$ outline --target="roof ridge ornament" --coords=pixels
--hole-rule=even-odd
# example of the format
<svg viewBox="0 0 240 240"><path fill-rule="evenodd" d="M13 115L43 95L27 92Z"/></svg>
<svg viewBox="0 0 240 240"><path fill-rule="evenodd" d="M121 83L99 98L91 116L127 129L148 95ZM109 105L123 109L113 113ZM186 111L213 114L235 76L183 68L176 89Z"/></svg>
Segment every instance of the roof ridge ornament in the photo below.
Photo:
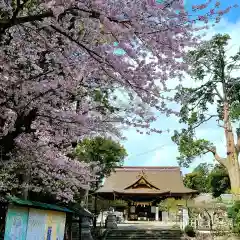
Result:
<svg viewBox="0 0 240 240"><path fill-rule="evenodd" d="M143 178L147 179L147 174L145 173L145 169L142 169L138 175L137 174L137 179L139 179L143 177Z"/></svg>

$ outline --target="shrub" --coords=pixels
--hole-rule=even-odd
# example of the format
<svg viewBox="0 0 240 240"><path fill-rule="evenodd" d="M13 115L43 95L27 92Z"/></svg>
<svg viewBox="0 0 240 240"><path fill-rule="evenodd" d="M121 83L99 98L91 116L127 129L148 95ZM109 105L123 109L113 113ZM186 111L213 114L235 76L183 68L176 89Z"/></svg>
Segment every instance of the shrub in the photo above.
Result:
<svg viewBox="0 0 240 240"><path fill-rule="evenodd" d="M232 218L233 226L233 232L239 235L240 233L240 201L236 201L231 208L228 209L228 217L231 218Z"/></svg>
<svg viewBox="0 0 240 240"><path fill-rule="evenodd" d="M196 233L194 229L191 225L187 225L184 229L185 234L190 237L195 237L196 235Z"/></svg>

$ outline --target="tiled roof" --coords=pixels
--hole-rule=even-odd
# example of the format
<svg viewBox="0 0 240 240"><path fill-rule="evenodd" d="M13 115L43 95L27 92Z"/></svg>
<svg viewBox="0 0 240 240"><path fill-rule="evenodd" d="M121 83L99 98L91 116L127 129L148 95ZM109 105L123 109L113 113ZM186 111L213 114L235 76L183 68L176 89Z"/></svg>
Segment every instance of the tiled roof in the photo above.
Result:
<svg viewBox="0 0 240 240"><path fill-rule="evenodd" d="M142 172L144 172L144 175L149 182L158 188L160 192L183 193L192 193L197 191L185 187L183 183L181 172L179 167L123 167L119 168L116 168L114 172L112 172L110 176L106 178L103 187L96 192L122 192L126 191L124 189L135 182L139 179ZM147 192L147 189L143 190L143 192ZM136 189L133 190L136 191Z"/></svg>

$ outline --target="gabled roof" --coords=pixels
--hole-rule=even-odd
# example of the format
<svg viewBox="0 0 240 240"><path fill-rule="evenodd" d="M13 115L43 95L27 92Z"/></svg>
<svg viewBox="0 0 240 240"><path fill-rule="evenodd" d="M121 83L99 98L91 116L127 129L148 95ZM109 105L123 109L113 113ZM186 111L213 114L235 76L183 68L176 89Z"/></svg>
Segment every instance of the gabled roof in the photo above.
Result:
<svg viewBox="0 0 240 240"><path fill-rule="evenodd" d="M132 189L130 188L134 189L138 186L141 185L145 185L145 188L154 189L160 190L159 189L147 180L146 177L142 176L140 176L139 179L136 180L136 182L132 183L123 190Z"/></svg>
<svg viewBox="0 0 240 240"><path fill-rule="evenodd" d="M143 171L147 181L157 188L159 192L164 193L162 192L179 193L193 193L198 191L187 188L184 186L182 177L181 172L179 167L121 167L117 168L112 172L110 176L106 178L103 187L96 192L102 193L119 192L124 192L130 186L138 181L140 175ZM136 190L138 189L133 189Z"/></svg>

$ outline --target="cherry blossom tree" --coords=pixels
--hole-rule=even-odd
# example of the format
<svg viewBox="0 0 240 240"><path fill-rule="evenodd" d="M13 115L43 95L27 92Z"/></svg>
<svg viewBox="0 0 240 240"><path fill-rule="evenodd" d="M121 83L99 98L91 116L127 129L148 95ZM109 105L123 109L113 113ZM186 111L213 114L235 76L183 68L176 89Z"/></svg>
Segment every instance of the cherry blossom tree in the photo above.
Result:
<svg viewBox="0 0 240 240"><path fill-rule="evenodd" d="M76 194L88 185L89 181L94 180L94 175L89 172L88 166L66 157L73 145L83 137L99 134L110 134L119 136L118 126L122 124L135 127L142 133L145 128L147 133L160 131L149 126L155 119L154 115L146 114L146 108L154 108L167 115L174 113L166 107L163 93L167 91L167 80L181 75L188 67L181 59L185 55L186 47L193 47L201 41L197 31L205 28L208 20L219 22L221 16L229 11L231 7L220 11L218 0L215 4L211 1L192 7L196 14L196 19L188 15L181 0L167 0L160 4L145 0L106 1L96 0L20 0L6 1L0 0L0 113L0 137L1 155L3 164L0 175L2 183L0 190L5 193L16 193L24 191L45 192L52 193L56 198L71 202ZM96 99L96 91L109 94L110 108L103 99ZM119 98L116 92L124 92L129 106L119 106ZM124 56L114 55L115 43L126 52ZM213 3L213 8L201 15L200 11L208 8ZM195 26L198 21L204 24L199 27ZM137 104L133 103L137 98Z"/></svg>

